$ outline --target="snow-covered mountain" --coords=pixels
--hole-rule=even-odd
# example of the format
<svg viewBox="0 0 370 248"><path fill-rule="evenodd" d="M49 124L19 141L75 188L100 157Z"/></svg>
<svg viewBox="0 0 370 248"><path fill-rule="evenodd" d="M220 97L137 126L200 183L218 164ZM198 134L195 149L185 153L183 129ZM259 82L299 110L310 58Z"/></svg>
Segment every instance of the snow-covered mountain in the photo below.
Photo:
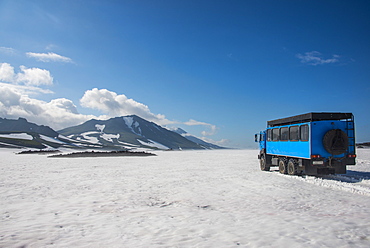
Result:
<svg viewBox="0 0 370 248"><path fill-rule="evenodd" d="M152 122L146 120L135 115L131 115L129 116L117 117L106 120L98 120L92 119L80 125L67 128L59 131L59 133L73 140L101 145L107 147L120 147L126 149L134 149L138 147L156 149L171 149L175 150L188 149L208 149L208 148L185 138L179 134L162 127Z"/></svg>
<svg viewBox="0 0 370 248"><path fill-rule="evenodd" d="M186 135L169 130L135 115L117 117L106 120L97 120L93 119L79 125L70 127L56 131L47 126L40 126L29 122L23 118L16 120L11 120L0 118L0 147L24 147L41 149L65 147L72 148L85 148L115 150L134 150L143 148L148 149L172 150L193 149L215 149L222 148L191 136L181 129Z"/></svg>
<svg viewBox="0 0 370 248"><path fill-rule="evenodd" d="M0 118L0 147L20 148L24 147L41 149L48 148L57 148L62 146L67 147L77 147L72 143L67 138L62 136L57 132L51 128L47 126L39 125L32 123L28 122L26 119L22 118L15 120L3 118Z"/></svg>
<svg viewBox="0 0 370 248"><path fill-rule="evenodd" d="M225 148L205 141L192 135L188 133L184 130L180 128L177 128L173 130L173 131L181 135L187 139L204 147L208 149L225 149Z"/></svg>
<svg viewBox="0 0 370 248"><path fill-rule="evenodd" d="M29 122L24 118L18 118L17 120L2 118L0 118L0 131L7 132L5 131L12 132L33 132L45 135L51 137L57 137L58 133L49 127L47 126L34 124Z"/></svg>

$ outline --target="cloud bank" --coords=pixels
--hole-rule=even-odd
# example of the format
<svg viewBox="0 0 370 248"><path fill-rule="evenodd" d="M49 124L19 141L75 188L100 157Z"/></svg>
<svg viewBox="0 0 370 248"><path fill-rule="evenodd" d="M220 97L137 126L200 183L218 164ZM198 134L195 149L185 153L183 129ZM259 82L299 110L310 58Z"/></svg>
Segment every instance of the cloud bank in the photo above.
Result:
<svg viewBox="0 0 370 248"><path fill-rule="evenodd" d="M114 92L110 91L106 89L99 89L95 88L91 90L87 90L83 96L80 100L81 106L88 108L95 109L99 110L111 117L129 115L137 115L147 120L152 121L158 124L163 125L172 124L175 122L166 119L164 115L158 114L153 114L150 110L148 106L138 102L132 99L127 98L124 94L118 94Z"/></svg>
<svg viewBox="0 0 370 248"><path fill-rule="evenodd" d="M53 83L53 78L48 70L37 68L28 68L24 66L20 66L20 72L16 73L15 74L14 67L7 63L0 63L0 81L16 84L22 84L27 86L31 86L52 85Z"/></svg>
<svg viewBox="0 0 370 248"><path fill-rule="evenodd" d="M48 70L37 68L28 68L24 66L20 66L20 70L16 74L14 67L7 63L0 63L0 117L15 119L23 117L32 122L39 124L48 125L55 129L59 129L68 126L83 122L95 117L92 115L83 115L79 114L76 107L71 100L63 98L54 99L49 102L35 99L29 96L34 95L52 93L50 90L41 88L40 86L51 86L53 83L53 78Z"/></svg>
<svg viewBox="0 0 370 248"><path fill-rule="evenodd" d="M49 102L47 102L31 98L28 96L23 94L16 89L11 87L7 87L2 84L0 86L0 116L5 118L16 119L20 117L25 117L28 121L40 124L47 125L57 130L69 126L75 125L91 119L96 117L92 115L85 115L79 114L76 107L71 100L63 98L54 99Z"/></svg>

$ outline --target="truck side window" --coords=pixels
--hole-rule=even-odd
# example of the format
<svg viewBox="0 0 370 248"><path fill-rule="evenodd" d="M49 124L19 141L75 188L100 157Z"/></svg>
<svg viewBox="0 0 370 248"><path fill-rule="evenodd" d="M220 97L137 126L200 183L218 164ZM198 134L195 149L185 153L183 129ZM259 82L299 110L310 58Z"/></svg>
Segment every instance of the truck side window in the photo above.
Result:
<svg viewBox="0 0 370 248"><path fill-rule="evenodd" d="M288 131L288 127L283 127L281 128L280 129L280 140L283 141L288 141L288 136L289 132Z"/></svg>
<svg viewBox="0 0 370 248"><path fill-rule="evenodd" d="M289 129L289 140L292 141L298 141L299 139L299 126L291 126Z"/></svg>
<svg viewBox="0 0 370 248"><path fill-rule="evenodd" d="M272 131L273 130L269 129L267 131L267 141L271 141L272 139Z"/></svg>
<svg viewBox="0 0 370 248"><path fill-rule="evenodd" d="M308 141L309 139L309 129L308 125L304 125L300 126L300 140L303 141Z"/></svg>
<svg viewBox="0 0 370 248"><path fill-rule="evenodd" d="M272 128L273 138L272 140L274 141L278 141L279 139L279 128L274 128L273 130Z"/></svg>

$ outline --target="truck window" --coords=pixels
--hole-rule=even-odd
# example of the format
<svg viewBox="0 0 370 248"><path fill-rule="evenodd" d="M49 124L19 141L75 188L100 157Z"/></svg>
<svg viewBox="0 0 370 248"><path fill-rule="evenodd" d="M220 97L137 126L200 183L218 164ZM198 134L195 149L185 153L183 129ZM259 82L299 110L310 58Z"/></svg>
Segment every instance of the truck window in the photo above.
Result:
<svg viewBox="0 0 370 248"><path fill-rule="evenodd" d="M299 126L292 126L290 127L289 128L289 140L292 141L298 141L299 139Z"/></svg>
<svg viewBox="0 0 370 248"><path fill-rule="evenodd" d="M275 141L278 141L279 139L279 128L274 128L273 130L272 128L273 139L271 140Z"/></svg>
<svg viewBox="0 0 370 248"><path fill-rule="evenodd" d="M273 130L269 129L267 131L267 141L271 141L272 139L272 131Z"/></svg>
<svg viewBox="0 0 370 248"><path fill-rule="evenodd" d="M308 125L301 125L300 128L300 140L303 141L308 141L309 139L309 129Z"/></svg>
<svg viewBox="0 0 370 248"><path fill-rule="evenodd" d="M280 129L280 141L288 141L288 136L289 132L288 127L283 127L281 128Z"/></svg>

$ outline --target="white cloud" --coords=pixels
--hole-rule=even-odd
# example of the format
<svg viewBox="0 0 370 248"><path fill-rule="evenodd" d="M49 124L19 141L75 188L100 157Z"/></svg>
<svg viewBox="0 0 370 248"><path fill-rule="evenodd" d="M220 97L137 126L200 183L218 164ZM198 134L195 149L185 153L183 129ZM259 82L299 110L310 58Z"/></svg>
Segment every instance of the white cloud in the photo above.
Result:
<svg viewBox="0 0 370 248"><path fill-rule="evenodd" d="M53 85L53 79L49 71L38 68L27 68L24 66L20 66L20 72L16 73L14 71L14 67L7 63L0 63L0 116L7 118L16 118L23 117L34 123L48 125L54 128L60 128L70 124L77 124L94 116L86 116L78 114L76 107L70 100L62 98L63 99L55 99L49 102L38 100L30 97L29 95L53 93L53 92L47 89L40 88L41 85Z"/></svg>
<svg viewBox="0 0 370 248"><path fill-rule="evenodd" d="M8 87L12 85L0 84L0 116L7 118L16 119L20 117L25 117L28 121L39 124L47 125L57 130L66 127L79 124L83 122L96 117L92 115L83 115L78 113L76 107L71 100L63 98L55 99L49 102L47 102L31 98L28 96L23 94L13 87Z"/></svg>
<svg viewBox="0 0 370 248"><path fill-rule="evenodd" d="M206 142L220 146L226 146L230 144L230 141L227 139L222 139L218 141L215 141L215 140L204 137L201 138L201 139Z"/></svg>
<svg viewBox="0 0 370 248"><path fill-rule="evenodd" d="M26 85L33 85L37 86L44 85L52 85L53 83L53 78L48 70L37 68L27 68L24 66L20 66L21 72L17 74L16 79L17 83L23 83Z"/></svg>
<svg viewBox="0 0 370 248"><path fill-rule="evenodd" d="M0 86L4 86L8 88L10 88L22 94L27 95L37 95L41 93L42 94L50 94L54 93L54 92L48 89L44 89L39 87L33 86L18 85L14 84L4 83L0 82Z"/></svg>
<svg viewBox="0 0 370 248"><path fill-rule="evenodd" d="M94 89L86 91L80 102L83 107L85 107L99 110L108 115L112 117L119 116L131 115L135 114L147 120L152 121L156 123L161 125L165 125L175 123L167 119L166 119L164 115L158 114L153 114L148 107L148 106L128 98L123 94L118 95L117 93L110 91L106 89L100 89L94 88Z"/></svg>
<svg viewBox="0 0 370 248"><path fill-rule="evenodd" d="M215 134L217 129L218 128L214 125L209 124L208 126L210 130L208 131L203 131L201 132L203 136L211 136Z"/></svg>
<svg viewBox="0 0 370 248"><path fill-rule="evenodd" d="M36 60L44 62L60 62L71 63L73 62L72 59L64 56L62 56L52 52L46 53L37 53L29 52L25 54L29 57L35 58Z"/></svg>
<svg viewBox="0 0 370 248"><path fill-rule="evenodd" d="M327 64L338 63L339 61L340 56L338 55L333 55L332 58L324 59L321 53L317 51L314 51L310 52L306 52L303 56L302 54L298 54L295 56L301 60L301 63L312 65L320 65Z"/></svg>
<svg viewBox="0 0 370 248"><path fill-rule="evenodd" d="M0 85L0 102L4 107L8 107L15 106L19 105L20 101L21 95L13 89L5 86L6 85ZM0 110L4 111L3 109Z"/></svg>
<svg viewBox="0 0 370 248"><path fill-rule="evenodd" d="M0 63L0 81L13 82L15 76L14 69L10 64L6 63Z"/></svg>
<svg viewBox="0 0 370 248"><path fill-rule="evenodd" d="M60 98L58 99L54 99L49 103L52 105L60 109L63 109L69 113L76 114L78 114L77 108L76 107L71 100L64 98Z"/></svg>
<svg viewBox="0 0 370 248"><path fill-rule="evenodd" d="M203 125L210 125L210 124L203 122L201 122L191 119L188 121L183 123L186 125L190 126Z"/></svg>
<svg viewBox="0 0 370 248"><path fill-rule="evenodd" d="M217 130L217 127L214 125L208 123L196 121L196 120L191 119L183 124L190 126L205 126L209 128L209 131L203 131L201 132L203 136L210 136L215 134Z"/></svg>
<svg viewBox="0 0 370 248"><path fill-rule="evenodd" d="M53 85L53 78L48 70L37 68L28 68L24 66L20 66L20 72L16 74L14 71L14 67L7 63L0 63L0 80L6 82L14 84L23 84L27 86Z"/></svg>

